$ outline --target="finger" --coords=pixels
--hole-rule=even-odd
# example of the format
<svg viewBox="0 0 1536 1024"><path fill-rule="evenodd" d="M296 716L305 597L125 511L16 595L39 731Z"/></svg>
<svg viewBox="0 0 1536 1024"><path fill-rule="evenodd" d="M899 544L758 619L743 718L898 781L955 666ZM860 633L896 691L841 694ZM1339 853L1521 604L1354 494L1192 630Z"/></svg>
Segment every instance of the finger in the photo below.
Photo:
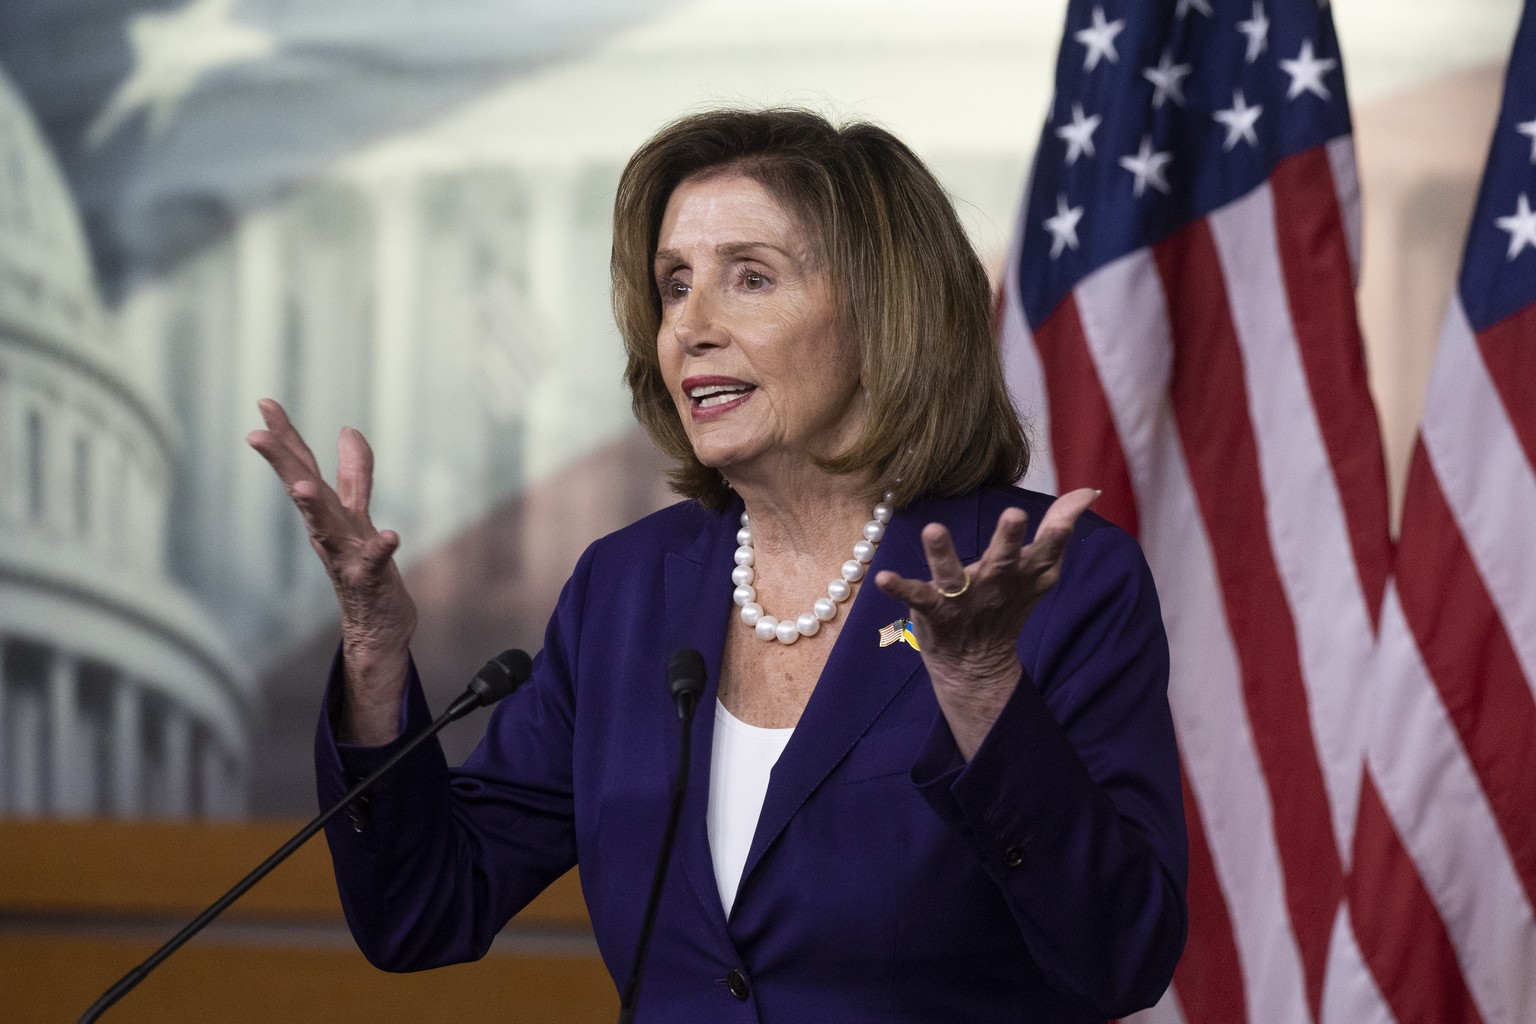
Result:
<svg viewBox="0 0 1536 1024"><path fill-rule="evenodd" d="M883 570L875 575L874 580L876 587L889 596L907 605L910 610L921 615L936 609L943 600L936 592L933 584L929 582L909 579L889 570Z"/></svg>
<svg viewBox="0 0 1536 1024"><path fill-rule="evenodd" d="M1018 563L1020 554L1025 542L1029 520L1028 514L1022 509L1011 507L1002 512L995 527L993 535L982 557L979 571L987 572L997 567L1015 567Z"/></svg>
<svg viewBox="0 0 1536 1024"><path fill-rule="evenodd" d="M1049 508L1042 519L1037 535L1057 532L1070 533L1080 515L1098 498L1101 492L1091 488L1079 488L1056 499Z"/></svg>
<svg viewBox="0 0 1536 1024"><path fill-rule="evenodd" d="M1035 573L1046 586L1053 585L1059 575L1061 563L1077 519L1100 494L1097 490L1084 488L1073 491L1057 499L1047 511L1032 543L1023 550L1022 567L1026 573Z"/></svg>
<svg viewBox="0 0 1536 1024"><path fill-rule="evenodd" d="M349 427L343 427L338 442L338 457L337 492L342 505L355 513L367 514L370 501L374 466L374 458L371 448L361 432Z"/></svg>
<svg viewBox="0 0 1536 1024"><path fill-rule="evenodd" d="M388 563L400 546L400 536L393 530L385 530L375 534L363 547L363 558L365 565L374 572L380 571Z"/></svg>
<svg viewBox="0 0 1536 1024"><path fill-rule="evenodd" d="M294 485L302 481L317 479L318 475L314 473L285 446L271 430L259 429L247 433L246 442L265 459L286 487L291 490Z"/></svg>
<svg viewBox="0 0 1536 1024"><path fill-rule="evenodd" d="M322 479L322 474L313 452L293 425L282 406L273 399L260 399L257 404L268 430L281 446L315 479Z"/></svg>
<svg viewBox="0 0 1536 1024"><path fill-rule="evenodd" d="M301 515L311 543L329 566L332 562L332 557L341 552L346 540L355 537L353 526L333 491L322 483L310 480L301 480L288 487L289 495Z"/></svg>
<svg viewBox="0 0 1536 1024"><path fill-rule="evenodd" d="M943 590L956 591L967 583L967 574L955 551L950 533L941 523L930 523L922 529L921 539L934 586Z"/></svg>
<svg viewBox="0 0 1536 1024"><path fill-rule="evenodd" d="M346 513L333 491L318 474L311 473L270 431L256 430L247 435L247 442L267 460L279 477L289 495L305 518L306 527L311 529L311 536L332 534L336 531L330 524L331 519Z"/></svg>

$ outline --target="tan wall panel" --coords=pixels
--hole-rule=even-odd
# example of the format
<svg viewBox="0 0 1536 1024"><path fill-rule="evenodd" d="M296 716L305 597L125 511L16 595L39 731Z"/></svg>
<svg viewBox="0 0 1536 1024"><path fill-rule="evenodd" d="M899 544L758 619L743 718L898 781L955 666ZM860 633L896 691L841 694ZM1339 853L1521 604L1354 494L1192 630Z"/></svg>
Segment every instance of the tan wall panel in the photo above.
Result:
<svg viewBox="0 0 1536 1024"><path fill-rule="evenodd" d="M598 958L554 955L491 955L481 962L409 975L390 975L372 968L355 950L265 948L194 940L103 1016L101 1024L124 1024L325 1022L329 1024L381 1024L399 1022L517 1021L526 1024L578 1024L616 1019L618 998ZM22 938L0 934L0 1019L16 1024L75 1021L116 978L152 952L156 943L60 936Z"/></svg>
<svg viewBox="0 0 1536 1024"><path fill-rule="evenodd" d="M241 879L301 827L299 822L216 824L112 822L0 821L0 914L83 913L192 916ZM323 836L315 837L228 910L229 917L276 916L340 920L340 909ZM574 873L561 879L518 916L518 924L587 928L586 911Z"/></svg>
<svg viewBox="0 0 1536 1024"><path fill-rule="evenodd" d="M615 1019L618 998L596 951L574 873L561 879L512 923L492 954L479 963L408 975L380 973L365 961L345 932L323 839L308 843L205 932L195 937L102 1019L113 1024L140 1022L424 1022L492 1019L562 1024ZM0 821L0 1023L75 1021L103 991L143 960L290 836L298 823L200 824Z"/></svg>

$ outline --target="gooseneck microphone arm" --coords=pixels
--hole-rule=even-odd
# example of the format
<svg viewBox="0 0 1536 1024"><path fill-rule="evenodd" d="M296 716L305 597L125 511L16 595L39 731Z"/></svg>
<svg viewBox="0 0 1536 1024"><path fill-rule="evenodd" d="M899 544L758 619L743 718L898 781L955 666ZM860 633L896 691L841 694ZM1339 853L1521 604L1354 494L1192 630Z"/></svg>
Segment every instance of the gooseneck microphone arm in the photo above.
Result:
<svg viewBox="0 0 1536 1024"><path fill-rule="evenodd" d="M337 802L315 818L142 963L124 976L101 996L79 1019L78 1024L90 1024L141 982L146 976L300 847L337 814L424 742L433 737L447 725L479 707L490 705L510 694L530 677L532 669L530 656L519 650L508 650L486 663L464 691L440 716L397 751L381 766L354 786Z"/></svg>
<svg viewBox="0 0 1536 1024"><path fill-rule="evenodd" d="M677 651L671 658L667 672L669 691L682 722L678 774L671 782L671 802L659 858L642 921L640 936L631 972L622 995L619 1024L632 1024L642 976L663 888L675 842L689 771L691 747L691 725L698 700L704 689L706 671L703 657L698 651L686 648Z"/></svg>

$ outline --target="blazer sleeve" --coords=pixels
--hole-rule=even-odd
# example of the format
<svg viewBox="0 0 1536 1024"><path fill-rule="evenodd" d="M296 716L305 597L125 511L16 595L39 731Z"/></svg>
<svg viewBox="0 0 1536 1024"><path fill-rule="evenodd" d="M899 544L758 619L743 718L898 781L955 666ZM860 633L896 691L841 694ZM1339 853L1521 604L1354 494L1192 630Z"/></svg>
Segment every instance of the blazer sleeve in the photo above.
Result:
<svg viewBox="0 0 1536 1024"><path fill-rule="evenodd" d="M462 768L450 769L436 740L421 745L353 807L327 824L326 832L345 916L358 945L372 964L385 970L408 971L479 959L511 916L575 863L571 763L576 637L590 561L589 550L562 593L529 682L494 708L485 737ZM432 720L413 664L402 703L400 739L376 748L338 744L334 728L340 701L341 656L337 654L315 743L320 805L328 807Z"/></svg>
<svg viewBox="0 0 1536 1024"><path fill-rule="evenodd" d="M1167 697L1168 649L1152 578L1138 547L1129 536L1100 520L1075 534L1058 584L1036 608L1019 644L1025 677L971 761L964 764L941 716L911 771L920 792L949 826L966 836L1001 892L1039 968L1057 989L1104 1017L1119 1017L1157 1002L1170 981L1185 939L1187 855L1178 760Z"/></svg>

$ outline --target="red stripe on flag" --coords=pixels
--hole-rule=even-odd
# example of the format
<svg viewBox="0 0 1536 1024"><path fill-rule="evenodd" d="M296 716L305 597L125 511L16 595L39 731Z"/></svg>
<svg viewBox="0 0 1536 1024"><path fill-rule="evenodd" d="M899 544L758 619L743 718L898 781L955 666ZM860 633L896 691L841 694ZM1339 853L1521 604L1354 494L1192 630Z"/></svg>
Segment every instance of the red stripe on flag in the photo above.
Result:
<svg viewBox="0 0 1536 1024"><path fill-rule="evenodd" d="M1332 926L1343 895L1343 877L1322 773L1312 732L1294 624L1271 547L1257 449L1247 402L1242 361L1219 258L1208 224L1202 219L1153 248L1168 302L1174 347L1171 399L1195 494L1211 542L1224 605L1241 671L1245 706L1269 792L1291 926L1296 939L1313 1016L1319 1014Z"/></svg>
<svg viewBox="0 0 1536 1024"><path fill-rule="evenodd" d="M1291 317L1316 416L1342 502L1356 567L1373 624L1379 626L1380 607L1390 566L1391 546L1389 537L1385 463L1377 418L1370 395L1356 308L1347 238L1327 150L1319 146L1281 162L1271 176L1276 235Z"/></svg>
<svg viewBox="0 0 1536 1024"><path fill-rule="evenodd" d="M1247 1020L1245 986L1228 904L1219 882L1199 806L1188 782L1188 771L1181 772L1189 851L1189 876L1187 894L1189 925L1185 949L1175 973L1174 984L1187 1024L1244 1024Z"/></svg>
<svg viewBox="0 0 1536 1024"><path fill-rule="evenodd" d="M1530 903L1536 905L1536 761L1536 702L1495 605L1479 574L1421 442L1413 447L1396 571L1403 610L1430 674L1474 768L1510 850L1512 860Z"/></svg>
<svg viewBox="0 0 1536 1024"><path fill-rule="evenodd" d="M1408 852L1403 845L1367 768L1362 780L1354 847L1354 865L1350 883L1350 913L1359 947L1398 1024L1482 1024L1482 1018L1465 983L1454 945Z"/></svg>
<svg viewBox="0 0 1536 1024"><path fill-rule="evenodd" d="M1093 510L1136 537L1139 533L1139 516L1127 461L1093 356L1086 341L1075 297L1070 294L1033 335L1042 364L1051 421L1052 453L1056 465L1059 494L1080 487L1095 487L1103 491Z"/></svg>
<svg viewBox="0 0 1536 1024"><path fill-rule="evenodd" d="M1478 333L1477 338L1482 357L1514 428L1528 462L1536 467L1536 303Z"/></svg>

